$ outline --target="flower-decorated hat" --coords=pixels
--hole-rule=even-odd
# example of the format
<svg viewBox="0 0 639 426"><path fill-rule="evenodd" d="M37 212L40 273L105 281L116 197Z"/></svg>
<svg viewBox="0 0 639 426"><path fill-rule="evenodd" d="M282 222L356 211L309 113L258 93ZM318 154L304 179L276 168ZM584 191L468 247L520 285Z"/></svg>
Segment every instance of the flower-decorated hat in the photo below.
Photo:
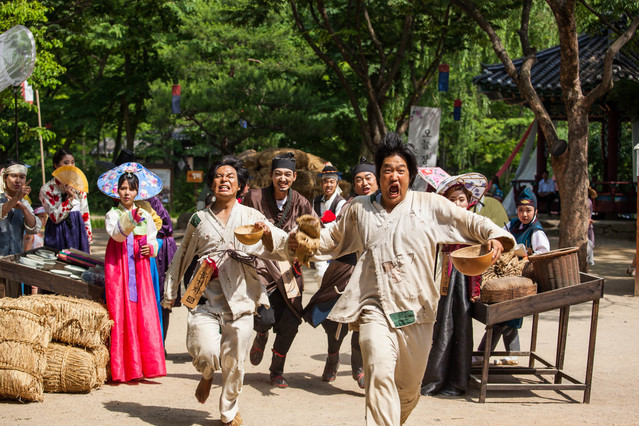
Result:
<svg viewBox="0 0 639 426"><path fill-rule="evenodd" d="M451 176L440 183L437 189L437 193L445 196L450 192L457 189L465 189L471 196L471 200L468 202L479 201L482 197L486 189L487 183L486 177L478 173L473 172L455 176Z"/></svg>
<svg viewBox="0 0 639 426"><path fill-rule="evenodd" d="M160 193L163 188L163 184L160 178L155 174L140 164L135 162L128 162L120 165L102 174L99 178L97 184L99 189L108 196L114 198L119 199L118 188L118 183L120 176L126 173L132 173L136 175L139 181L138 193L134 200L146 200Z"/></svg>

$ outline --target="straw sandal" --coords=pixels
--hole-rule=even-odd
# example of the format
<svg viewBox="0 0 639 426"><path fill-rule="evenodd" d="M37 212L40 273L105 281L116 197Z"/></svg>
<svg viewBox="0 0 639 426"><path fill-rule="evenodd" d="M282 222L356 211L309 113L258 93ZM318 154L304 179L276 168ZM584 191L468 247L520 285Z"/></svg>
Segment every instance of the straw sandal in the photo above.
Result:
<svg viewBox="0 0 639 426"><path fill-rule="evenodd" d="M499 359L495 359L494 362L495 365L519 365L519 362L517 357L506 357Z"/></svg>
<svg viewBox="0 0 639 426"><path fill-rule="evenodd" d="M222 422L220 423L224 426L238 426L242 424L243 422L243 420L239 412L235 415L235 416L232 421L228 422Z"/></svg>

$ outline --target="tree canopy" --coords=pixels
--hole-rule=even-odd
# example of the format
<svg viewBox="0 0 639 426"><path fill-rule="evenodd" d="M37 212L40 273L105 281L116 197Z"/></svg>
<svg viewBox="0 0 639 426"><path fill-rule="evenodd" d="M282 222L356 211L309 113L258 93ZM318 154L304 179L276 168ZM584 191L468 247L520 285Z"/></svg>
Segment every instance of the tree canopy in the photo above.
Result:
<svg viewBox="0 0 639 426"><path fill-rule="evenodd" d="M115 156L121 147L133 148L147 160L173 165L190 156L210 159L226 154L277 146L289 146L312 152L346 170L363 154L370 155L388 129L406 133L411 105L435 106L443 109L438 164L451 173L478 171L491 177L500 167L539 110L487 101L472 84L472 77L480 73L480 65L503 59L494 50L495 42L475 20L467 19L473 5L491 26L508 57L530 56L533 51L556 45L560 40L562 11L546 6L547 2L410 0L333 2L329 0L167 0L33 1L14 0L0 3L0 32L20 23L29 27L37 39L38 57L31 82L40 92L43 122L49 130L38 128L35 107L18 100L21 159L35 166L39 158L37 133L43 134L48 168L50 157L59 146L73 150L91 177L99 172L93 159L112 160L104 154L107 143ZM606 24L618 36L624 32L615 26L624 17L636 16L637 6L621 0L566 1L577 31L593 31ZM0 93L0 137L13 142L13 93L9 89ZM450 65L450 91L437 91L437 66L444 62ZM181 113L171 114L171 85L182 86ZM463 100L461 121L452 120L452 106L455 99ZM12 156L12 144L2 144L1 162ZM559 137L570 140L569 129L559 129Z"/></svg>

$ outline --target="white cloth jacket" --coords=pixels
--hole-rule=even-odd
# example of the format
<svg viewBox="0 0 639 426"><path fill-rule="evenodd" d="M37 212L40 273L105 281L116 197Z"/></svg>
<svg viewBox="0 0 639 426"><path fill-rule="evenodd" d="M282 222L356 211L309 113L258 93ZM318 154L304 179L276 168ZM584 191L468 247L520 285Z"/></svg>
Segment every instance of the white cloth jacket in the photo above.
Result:
<svg viewBox="0 0 639 426"><path fill-rule="evenodd" d="M388 214L374 196L361 196L354 199L345 207L334 228L321 230L321 243L317 260L338 257L351 252L362 251L349 284L329 315L330 320L345 323L355 322L366 305L372 304L381 306L392 327L403 327L411 324L435 321L440 291L434 279L437 244L472 243L481 243L497 238L508 252L516 243L511 234L497 226L488 219L456 206L438 194L408 191L406 198Z"/></svg>
<svg viewBox="0 0 639 426"><path fill-rule="evenodd" d="M277 260L286 260L285 256L268 252L261 241L251 246L244 245L235 238L234 229L240 226L262 221L270 227L274 245L274 253L287 253L287 234L270 223L259 211L236 202L224 227L209 208L198 211L191 217L182 241L168 269L166 276L164 298L171 301L177 297L177 288L192 260L196 254L199 258L198 267L208 256L215 262L219 270L218 277L211 280L204 294L210 305L220 313L228 313L229 308L234 320L246 314L255 312L258 305L269 305L268 298L260 282L255 268L231 258L226 249L231 249L246 254ZM228 305L220 300L220 287Z"/></svg>

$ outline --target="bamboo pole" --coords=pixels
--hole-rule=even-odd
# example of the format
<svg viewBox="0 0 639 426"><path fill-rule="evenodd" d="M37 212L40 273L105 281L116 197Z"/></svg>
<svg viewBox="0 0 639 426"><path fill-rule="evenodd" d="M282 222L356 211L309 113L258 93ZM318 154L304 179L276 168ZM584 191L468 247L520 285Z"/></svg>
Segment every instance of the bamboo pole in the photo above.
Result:
<svg viewBox="0 0 639 426"><path fill-rule="evenodd" d="M639 296L639 275L636 270L637 266L637 258L639 255L639 177L638 175L637 184L637 208L636 213L637 211L636 218L636 245L634 265L635 271L634 292L635 297ZM637 166L639 169L639 158L637 158ZM636 156L638 154L635 152L632 153Z"/></svg>
<svg viewBox="0 0 639 426"><path fill-rule="evenodd" d="M40 132L38 132L40 145L41 159L42 181L43 187L46 183L45 174L44 156L43 141L42 136ZM39 92L36 88L36 99L38 119L38 126L40 130L42 126L41 120L41 116L39 96Z"/></svg>

